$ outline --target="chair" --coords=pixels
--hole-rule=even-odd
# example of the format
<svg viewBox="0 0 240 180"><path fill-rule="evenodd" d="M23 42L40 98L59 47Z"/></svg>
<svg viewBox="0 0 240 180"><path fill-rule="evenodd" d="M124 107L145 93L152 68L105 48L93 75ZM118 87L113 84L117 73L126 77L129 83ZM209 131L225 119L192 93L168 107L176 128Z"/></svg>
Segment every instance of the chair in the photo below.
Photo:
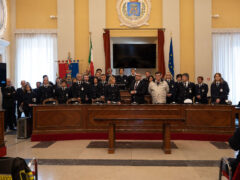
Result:
<svg viewBox="0 0 240 180"><path fill-rule="evenodd" d="M70 98L72 99L68 99L66 103L67 104L81 104L81 100L77 98Z"/></svg>
<svg viewBox="0 0 240 180"><path fill-rule="evenodd" d="M104 103L105 101L105 99L100 97L101 98L93 99L92 100L92 104Z"/></svg>
<svg viewBox="0 0 240 180"><path fill-rule="evenodd" d="M49 99L45 99L43 102L43 105L51 104L56 105L60 104L58 102L58 100L51 98L47 98Z"/></svg>
<svg viewBox="0 0 240 180"><path fill-rule="evenodd" d="M223 176L227 178L229 180L239 180L240 178L240 162L238 165L236 169L234 174L232 176L232 168L230 164L230 160L229 162L230 159L228 159L225 157L223 157L220 162L219 176L219 180L223 180L222 179Z"/></svg>

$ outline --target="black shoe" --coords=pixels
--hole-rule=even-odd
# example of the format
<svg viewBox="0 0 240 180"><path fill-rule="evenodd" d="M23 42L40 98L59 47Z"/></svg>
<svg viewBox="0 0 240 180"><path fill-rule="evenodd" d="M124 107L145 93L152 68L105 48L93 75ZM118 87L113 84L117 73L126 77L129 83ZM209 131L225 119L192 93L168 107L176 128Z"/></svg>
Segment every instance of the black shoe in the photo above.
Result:
<svg viewBox="0 0 240 180"><path fill-rule="evenodd" d="M9 128L11 129L9 130L16 131L16 128Z"/></svg>

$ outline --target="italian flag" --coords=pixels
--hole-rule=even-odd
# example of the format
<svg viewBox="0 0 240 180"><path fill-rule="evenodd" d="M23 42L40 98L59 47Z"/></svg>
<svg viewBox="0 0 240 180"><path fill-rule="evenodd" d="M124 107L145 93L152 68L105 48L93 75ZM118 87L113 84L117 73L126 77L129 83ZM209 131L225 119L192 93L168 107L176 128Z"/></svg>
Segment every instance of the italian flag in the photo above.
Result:
<svg viewBox="0 0 240 180"><path fill-rule="evenodd" d="M90 37L90 42L89 57L88 62L89 64L91 75L94 76L94 72L93 57L93 50L91 36Z"/></svg>

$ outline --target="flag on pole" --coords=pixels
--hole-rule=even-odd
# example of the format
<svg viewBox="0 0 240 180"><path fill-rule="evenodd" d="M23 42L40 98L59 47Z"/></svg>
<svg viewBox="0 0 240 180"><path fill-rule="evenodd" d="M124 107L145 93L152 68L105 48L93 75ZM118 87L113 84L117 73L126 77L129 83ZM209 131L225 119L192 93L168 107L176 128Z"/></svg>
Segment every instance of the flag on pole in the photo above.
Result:
<svg viewBox="0 0 240 180"><path fill-rule="evenodd" d="M90 35L90 43L89 56L88 63L89 63L91 75L94 76L94 72L93 57L93 49L92 45L91 34Z"/></svg>
<svg viewBox="0 0 240 180"><path fill-rule="evenodd" d="M170 44L169 57L169 63L168 64L169 70L173 77L174 79L174 59L173 48L172 37L171 40Z"/></svg>

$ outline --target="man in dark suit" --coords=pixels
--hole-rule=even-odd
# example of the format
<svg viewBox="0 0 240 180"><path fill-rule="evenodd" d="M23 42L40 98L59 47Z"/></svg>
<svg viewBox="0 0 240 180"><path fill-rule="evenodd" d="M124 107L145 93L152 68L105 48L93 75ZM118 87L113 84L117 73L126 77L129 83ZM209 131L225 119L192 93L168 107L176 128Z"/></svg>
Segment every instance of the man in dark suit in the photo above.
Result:
<svg viewBox="0 0 240 180"><path fill-rule="evenodd" d="M26 83L26 82L27 81L23 80L21 82L21 88L17 88L16 94L17 106L17 112L18 118L20 118L22 113L19 109L19 108L21 105L23 101L24 95L24 90Z"/></svg>
<svg viewBox="0 0 240 180"><path fill-rule="evenodd" d="M208 95L208 85L204 83L203 84L203 80L204 80L202 76L200 76L197 78L198 84L195 85L195 91L196 95L195 93L196 98L195 99L195 103L206 104L208 104L207 93Z"/></svg>
<svg viewBox="0 0 240 180"><path fill-rule="evenodd" d="M121 68L119 70L119 75L116 76L116 82L118 85L120 90L125 90L128 83L128 78L125 74L124 76L124 70L125 69Z"/></svg>
<svg viewBox="0 0 240 180"><path fill-rule="evenodd" d="M185 102L184 101L188 99L192 100L193 103L193 98L195 95L195 84L191 82L189 82L189 75L188 73L184 73L182 76L182 83L179 83L177 91L177 103L181 104Z"/></svg>
<svg viewBox="0 0 240 180"><path fill-rule="evenodd" d="M2 91L3 99L3 107L5 110L5 121L4 125L5 131L9 126L10 130L15 130L14 127L15 124L16 126L16 121L15 110L16 106L15 105L16 93L15 89L11 84L11 80L9 79L7 79L6 83L6 87L4 87Z"/></svg>
<svg viewBox="0 0 240 180"><path fill-rule="evenodd" d="M142 81L141 80L141 74L136 74L135 79L130 86L131 101L132 103L143 104L145 103L144 95L146 94L147 90L145 83Z"/></svg>

